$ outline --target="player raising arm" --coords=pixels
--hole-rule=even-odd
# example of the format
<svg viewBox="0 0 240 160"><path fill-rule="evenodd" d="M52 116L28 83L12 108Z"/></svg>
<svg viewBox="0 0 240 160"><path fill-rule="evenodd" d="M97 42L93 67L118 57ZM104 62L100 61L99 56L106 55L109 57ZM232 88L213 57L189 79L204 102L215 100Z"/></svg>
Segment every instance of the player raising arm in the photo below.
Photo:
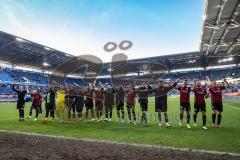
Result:
<svg viewBox="0 0 240 160"><path fill-rule="evenodd" d="M177 90L179 90L180 94L180 119L179 126L182 126L182 122L184 113L185 110L187 114L187 128L191 128L190 123L190 109L191 111L190 102L190 97L191 87L188 87L188 80L184 80L183 85L184 86L179 86L178 85Z"/></svg>
<svg viewBox="0 0 240 160"><path fill-rule="evenodd" d="M56 102L56 111L59 119L59 123L62 123L63 122L65 107L66 103L65 105L65 99L67 92L67 87L66 87L62 85L60 85L60 89L56 92L57 97Z"/></svg>
<svg viewBox="0 0 240 160"><path fill-rule="evenodd" d="M75 120L75 112L76 108L75 103L75 96L76 92L74 86L72 85L71 84L67 90L67 92L65 97L65 101L66 107L68 110L68 119L69 121L74 120ZM72 114L72 118L71 120L71 116Z"/></svg>
<svg viewBox="0 0 240 160"><path fill-rule="evenodd" d="M54 85L50 85L49 91L47 92L45 104L46 112L44 122L48 122L49 112L50 114L51 120L54 120L55 115L54 112L56 104L56 89L55 91Z"/></svg>
<svg viewBox="0 0 240 160"><path fill-rule="evenodd" d="M19 121L23 122L24 120L24 113L25 99L24 99L26 94L28 93L27 89L28 90L26 87L26 91L23 86L19 86L19 89L15 89L16 83L13 83L12 90L16 92L18 96L17 104L17 108L19 111Z"/></svg>
<svg viewBox="0 0 240 160"><path fill-rule="evenodd" d="M117 115L117 119L118 117L117 121L120 121L121 118L121 122L124 123L124 100L125 92L122 85L121 84L115 89L116 97L116 101Z"/></svg>
<svg viewBox="0 0 240 160"><path fill-rule="evenodd" d="M133 116L133 122L135 126L137 124L136 119L135 104L135 97L136 95L135 88L134 84L131 84L130 88L127 92L126 106L128 114L128 123L131 123L131 112Z"/></svg>
<svg viewBox="0 0 240 160"><path fill-rule="evenodd" d="M212 127L215 128L220 128L220 125L222 117L223 106L222 95L222 90L223 90L229 87L229 86L228 82L224 79L224 85L217 85L216 81L212 81L212 85L208 90L208 95L211 94L212 111ZM216 119L217 116L217 124L215 123Z"/></svg>
<svg viewBox="0 0 240 160"><path fill-rule="evenodd" d="M161 113L164 112L165 123L166 127L170 127L170 124L168 123L167 106L167 95L168 91L169 91L175 87L176 87L177 83L176 81L173 85L168 84L170 85L166 86L164 85L164 81L160 80L158 85L159 86L155 88L150 91L155 93L155 112L158 112L159 126L162 126Z"/></svg>
<svg viewBox="0 0 240 160"><path fill-rule="evenodd" d="M206 108L205 97L207 96L207 92L205 88L204 89L202 85L201 87L201 82L199 81L195 81L193 87L192 91L194 92L194 113L193 117L194 121L194 125L196 128L197 124L196 122L198 113L200 110L202 113L202 115L203 129L207 130L205 129L207 129L206 124Z"/></svg>
<svg viewBox="0 0 240 160"><path fill-rule="evenodd" d="M94 101L93 103L94 99L93 95L94 93L94 87L95 86L91 85L87 87L85 91L85 98L86 96L85 104L86 110L85 117L87 121L88 119L88 114L89 110L91 111L92 121L94 120Z"/></svg>
<svg viewBox="0 0 240 160"><path fill-rule="evenodd" d="M106 90L103 91L104 95L104 99L105 113L105 121L107 121L111 122L112 114L112 110L114 103L114 91L112 87L110 86L112 85L108 85Z"/></svg>
<svg viewBox="0 0 240 160"><path fill-rule="evenodd" d="M78 120L82 120L82 113L84 105L84 88L83 88L79 86L77 89L77 95L75 96L75 100L76 110L78 114Z"/></svg>
<svg viewBox="0 0 240 160"><path fill-rule="evenodd" d="M97 89L94 90L95 96L95 103L96 115L98 120L97 120L98 122L101 121L102 114L103 110L103 91L104 89L102 85L98 85Z"/></svg>
<svg viewBox="0 0 240 160"><path fill-rule="evenodd" d="M147 122L147 118L148 104L148 97L151 91L150 90L152 89L150 85L146 85L146 84L147 83L143 82L136 92L137 94L138 92L138 101L140 104L141 110L142 112L141 121L144 127L145 125L146 127Z"/></svg>
<svg viewBox="0 0 240 160"><path fill-rule="evenodd" d="M37 120L40 110L41 104L43 97L40 92L40 89L36 89L38 90L30 95L34 98L33 99L29 114L29 119L31 119L32 115L32 110L35 109L36 113L34 120L34 121L38 121Z"/></svg>

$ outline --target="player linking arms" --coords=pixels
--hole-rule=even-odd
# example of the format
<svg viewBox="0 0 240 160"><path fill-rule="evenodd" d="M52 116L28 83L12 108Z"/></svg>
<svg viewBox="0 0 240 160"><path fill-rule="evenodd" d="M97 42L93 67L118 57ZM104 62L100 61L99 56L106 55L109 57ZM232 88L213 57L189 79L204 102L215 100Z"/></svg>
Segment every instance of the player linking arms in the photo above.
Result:
<svg viewBox="0 0 240 160"><path fill-rule="evenodd" d="M41 105L43 97L40 93L40 89L37 90L37 91L31 94L31 95L33 98L32 105L30 109L29 115L29 119L31 119L32 115L32 110L35 109L36 113L36 115L34 119L34 121L37 121L38 116L40 112Z"/></svg>
<svg viewBox="0 0 240 160"><path fill-rule="evenodd" d="M147 118L148 104L148 97L151 91L150 90L152 89L150 85L146 85L144 81L141 86L140 86L138 90L136 90L136 93L138 93L138 102L140 103L141 111L142 111L141 122L142 122L143 126L146 126L147 122Z"/></svg>
<svg viewBox="0 0 240 160"><path fill-rule="evenodd" d="M113 88L109 85L108 85L106 90L104 90L104 98L105 114L105 121L107 121L111 122L112 114L112 110L114 103L114 92Z"/></svg>
<svg viewBox="0 0 240 160"><path fill-rule="evenodd" d="M164 112L165 123L166 127L170 127L170 124L168 123L167 106L167 95L168 91L169 91L175 87L176 87L177 83L176 81L173 85L165 86L164 85L164 81L160 80L159 83L158 87L151 90L151 92L154 92L155 94L155 112L158 112L159 126L162 126L161 116L161 112Z"/></svg>
<svg viewBox="0 0 240 160"><path fill-rule="evenodd" d="M120 110L121 112L121 122L124 123L124 100L125 92L122 85L120 85L115 89L116 95L116 100L117 116L118 117L117 121L120 121Z"/></svg>
<svg viewBox="0 0 240 160"><path fill-rule="evenodd" d="M28 89L24 90L23 86L19 86L19 90L15 89L15 87L16 83L14 83L12 87L12 90L16 92L18 96L17 104L17 108L19 111L19 121L23 122L24 120L24 110L25 102L24 98L28 91L26 90Z"/></svg>
<svg viewBox="0 0 240 160"><path fill-rule="evenodd" d="M80 87L78 87L77 91L77 95L75 96L75 100L76 110L78 114L78 120L82 120L82 113L84 105L84 89Z"/></svg>
<svg viewBox="0 0 240 160"><path fill-rule="evenodd" d="M95 97L95 106L97 118L99 120L97 120L98 122L101 121L102 114L103 110L103 90L104 90L102 86L100 84L95 91L94 89Z"/></svg>
<svg viewBox="0 0 240 160"><path fill-rule="evenodd" d="M190 104L190 97L191 87L188 87L188 81L186 80L184 80L183 86L179 86L178 85L177 90L179 90L180 94L180 119L179 126L182 126L182 123L184 111L185 110L187 114L187 128L191 128L190 123L190 109L191 111Z"/></svg>
<svg viewBox="0 0 240 160"><path fill-rule="evenodd" d="M136 102L135 101L136 91L135 93L135 88L134 84L132 84L129 91L127 93L127 97L126 104L128 115L128 123L131 123L131 112L133 116L133 124L135 125L137 124L136 119L135 104Z"/></svg>
<svg viewBox="0 0 240 160"><path fill-rule="evenodd" d="M194 125L196 128L197 124L196 122L198 113L200 110L202 113L203 129L207 130L206 123L206 108L205 97L207 97L207 93L206 89L201 86L201 82L200 81L196 82L195 80L194 85L192 90L194 93L194 113L193 117L194 121Z"/></svg>
<svg viewBox="0 0 240 160"><path fill-rule="evenodd" d="M85 101L86 112L85 115L87 121L88 119L88 113L90 109L92 117L92 122L94 119L94 104L93 99L94 101L93 95L94 91L94 87L88 86L85 91L86 100Z"/></svg>
<svg viewBox="0 0 240 160"><path fill-rule="evenodd" d="M224 79L224 85L226 86L223 86L217 85L216 81L212 81L212 85L209 89L208 95L211 94L212 110L212 127L215 128L220 128L220 124L221 122L222 116L221 112L223 111L222 92L222 90L223 90L229 87L229 86L228 82ZM216 117L217 115L217 124L215 123Z"/></svg>
<svg viewBox="0 0 240 160"><path fill-rule="evenodd" d="M59 123L62 123L63 122L65 107L65 97L67 92L65 87L62 85L61 84L60 89L55 93L57 93L56 106L56 111L59 119Z"/></svg>
<svg viewBox="0 0 240 160"><path fill-rule="evenodd" d="M76 96L75 90L73 85L71 85L70 85L68 90L67 88L67 95L65 97L65 101L66 107L68 110L68 119L69 121L74 120L75 120L75 112L76 108L75 103L75 96L76 98L75 94ZM71 120L71 111L73 111L72 118Z"/></svg>
<svg viewBox="0 0 240 160"><path fill-rule="evenodd" d="M56 92L53 85L51 85L49 91L47 92L45 104L46 112L44 121L47 122L48 122L49 112L50 114L51 120L54 120L55 115L54 113L56 102Z"/></svg>

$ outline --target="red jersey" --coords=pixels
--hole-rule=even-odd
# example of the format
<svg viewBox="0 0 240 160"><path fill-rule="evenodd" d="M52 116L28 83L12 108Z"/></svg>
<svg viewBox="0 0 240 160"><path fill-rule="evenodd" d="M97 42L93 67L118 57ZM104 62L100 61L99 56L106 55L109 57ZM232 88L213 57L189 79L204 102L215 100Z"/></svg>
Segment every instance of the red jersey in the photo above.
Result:
<svg viewBox="0 0 240 160"><path fill-rule="evenodd" d="M87 90L85 93L86 97L86 102L89 103L93 103L93 89L89 89L91 90Z"/></svg>
<svg viewBox="0 0 240 160"><path fill-rule="evenodd" d="M200 87L196 87L192 89L194 90L193 91L195 95L194 98L194 104L205 104L205 96L207 92L206 89Z"/></svg>
<svg viewBox="0 0 240 160"><path fill-rule="evenodd" d="M96 90L95 92L96 98L95 96L95 101L100 102L104 101L103 100L103 88L99 89L101 90Z"/></svg>
<svg viewBox="0 0 240 160"><path fill-rule="evenodd" d="M176 89L178 89L180 93L180 103L190 103L190 94L191 88L190 87L180 86Z"/></svg>
<svg viewBox="0 0 240 160"><path fill-rule="evenodd" d="M212 103L222 103L222 90L225 89L225 86L214 86L209 88L209 92L211 93L211 99Z"/></svg>
<svg viewBox="0 0 240 160"><path fill-rule="evenodd" d="M128 94L127 95L127 104L132 105L134 106L135 104L135 90L129 90Z"/></svg>
<svg viewBox="0 0 240 160"><path fill-rule="evenodd" d="M39 93L32 93L33 98L32 105L32 106L36 106L41 104L42 100L42 95Z"/></svg>

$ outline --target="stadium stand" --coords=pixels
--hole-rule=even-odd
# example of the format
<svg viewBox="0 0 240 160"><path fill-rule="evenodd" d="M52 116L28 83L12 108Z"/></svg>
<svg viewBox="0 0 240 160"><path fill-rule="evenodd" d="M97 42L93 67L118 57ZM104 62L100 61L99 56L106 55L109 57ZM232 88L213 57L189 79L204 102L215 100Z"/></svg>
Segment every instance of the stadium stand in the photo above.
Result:
<svg viewBox="0 0 240 160"><path fill-rule="evenodd" d="M214 80L218 80L227 77L235 78L239 78L240 76L240 67L235 67L231 68L219 69L214 69L202 71L197 71L179 72L167 74L163 76L163 79L174 79L178 78L183 79L196 80L194 79L203 80L208 80L206 79Z"/></svg>
<svg viewBox="0 0 240 160"><path fill-rule="evenodd" d="M1 81L0 94L9 94L13 93L9 84L10 84L14 81L23 82L28 82L32 85L39 86L45 86L49 85L48 80L48 76L50 75L35 72L23 71L15 69L3 68L5 69L1 69L0 75ZM161 77L160 75L159 79L169 80L173 81L176 79L187 79L191 81L194 81L195 79L202 80L217 80L228 77L229 78L240 78L240 67L232 67L234 68L220 69L214 69L203 71L189 71L172 73L168 73ZM88 85L88 83L81 78L66 78L66 83L68 84L72 84L84 86ZM96 80L96 84L110 84L112 83L111 78L107 77L109 78L97 78ZM236 83L231 86L234 86L225 92L237 92L240 87L239 83ZM127 82L124 78L124 80L120 80L115 84L120 84L120 83L126 86L129 85L133 81L129 80ZM132 80L133 78L135 82L137 81L137 77L132 75Z"/></svg>

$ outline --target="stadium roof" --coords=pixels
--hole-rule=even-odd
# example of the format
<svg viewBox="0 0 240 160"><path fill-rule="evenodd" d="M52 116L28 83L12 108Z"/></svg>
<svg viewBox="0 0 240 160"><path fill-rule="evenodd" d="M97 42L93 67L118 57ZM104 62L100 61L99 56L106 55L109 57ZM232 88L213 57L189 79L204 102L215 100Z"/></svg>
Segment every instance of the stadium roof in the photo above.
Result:
<svg viewBox="0 0 240 160"><path fill-rule="evenodd" d="M139 59L129 60L128 63L135 63L139 65L141 70L143 68L145 67L141 67L149 63L149 64L153 65L154 64L163 66L167 70L185 69L192 68L198 68L200 67L205 68L209 66L227 65L232 64L238 64L240 61L239 57L237 55L233 56L230 60L228 57L224 56L208 56L200 52L196 51L197 52L191 52L175 54L168 55L162 56L151 57ZM110 68L108 67L113 64L109 63L105 63L103 68ZM157 67L155 70L153 69L152 71L158 71ZM117 65L117 63L114 64Z"/></svg>
<svg viewBox="0 0 240 160"><path fill-rule="evenodd" d="M7 62L13 65L28 66L44 70L48 70L57 73L85 75L88 74L93 76L110 74L117 75L125 74L131 72L137 72L147 70L151 72L157 72L161 71L203 67L233 64L239 64L240 60L240 4L240 0L206 0L205 13L202 29L202 35L200 47L200 51L153 57L130 60L124 60L124 56L116 61L108 63L103 63L102 60L95 56L91 55L84 55L77 57L57 50L49 47L32 42L23 38L19 37L0 31L0 60Z"/></svg>
<svg viewBox="0 0 240 160"><path fill-rule="evenodd" d="M102 69L103 64L102 60L95 56L91 55L82 55L78 57L65 53L49 47L32 42L23 38L19 37L0 31L0 60L7 62L13 65L27 66L37 68L43 70L49 70L55 73L62 73L66 75L69 74L77 74L83 76L89 75L96 76ZM139 66L135 63L130 63L123 61L119 62L116 62L111 66L112 70L112 74L116 75L117 74L126 74L129 72L135 72L139 71ZM159 64L151 64L151 68L162 70L167 68ZM109 74L109 66L101 73Z"/></svg>
<svg viewBox="0 0 240 160"><path fill-rule="evenodd" d="M49 70L55 72L66 74L72 73L82 69L87 64L90 66L96 66L96 63L103 63L98 59L96 57L92 58L91 56L84 55L78 58L74 56L57 50L22 38L0 31L0 60L8 63L14 66L16 65L19 66L31 67L42 70ZM98 72L96 67L87 67L93 71ZM77 67L74 70L73 67Z"/></svg>
<svg viewBox="0 0 240 160"><path fill-rule="evenodd" d="M68 60L69 60L74 57L73 56L54 49L35 43L19 37L0 31L0 60L5 61L13 65L18 65L29 66L39 68L44 68L43 63L45 63L46 67L48 63L52 65L47 67L50 69L54 68Z"/></svg>
<svg viewBox="0 0 240 160"><path fill-rule="evenodd" d="M224 55L225 56L236 55L240 55L240 0L206 0L205 9L205 14L202 19L204 19L202 29L202 34L200 46L200 52L201 52L207 55L216 56Z"/></svg>
<svg viewBox="0 0 240 160"><path fill-rule="evenodd" d="M0 60L7 62L14 65L27 66L52 71L55 73L73 74L84 75L88 74L93 76L100 75L106 75L112 73L113 75L124 74L131 72L137 72L147 70L152 72L156 72L170 70L188 68L204 67L211 66L231 64L239 63L239 58L237 55L233 56L233 61L224 61L221 63L218 62L224 59L224 56L212 56L200 53L199 51L193 52L183 53L170 55L153 57L138 59L123 61L125 60L108 63L102 63L101 59L95 56L87 55L83 55L79 57L76 57L60 51L53 49L49 47L32 42L27 40L4 32L0 32ZM108 70L111 69L111 72Z"/></svg>

